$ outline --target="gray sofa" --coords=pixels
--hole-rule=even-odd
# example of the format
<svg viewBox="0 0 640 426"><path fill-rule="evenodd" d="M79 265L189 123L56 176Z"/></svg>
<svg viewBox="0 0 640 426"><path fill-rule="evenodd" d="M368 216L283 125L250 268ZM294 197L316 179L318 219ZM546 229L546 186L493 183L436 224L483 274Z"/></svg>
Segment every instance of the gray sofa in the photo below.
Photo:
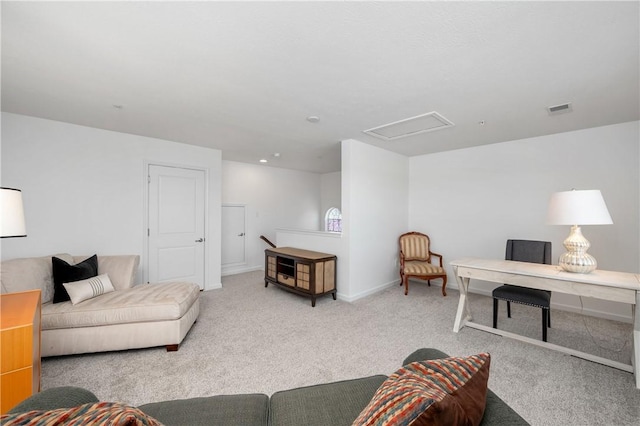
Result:
<svg viewBox="0 0 640 426"><path fill-rule="evenodd" d="M367 377L276 392L270 398L264 394L227 395L175 400L145 404L137 408L166 425L243 425L304 426L350 425L367 405L380 385L386 380L387 376L377 375ZM84 389L72 387L60 387L46 390L28 399L12 409L10 413L20 413L32 410L49 410L57 408L67 408L98 401L94 394ZM484 414L481 425L529 425L526 421L489 389ZM445 353L435 349L419 349L404 359L403 366L415 361L448 357Z"/></svg>

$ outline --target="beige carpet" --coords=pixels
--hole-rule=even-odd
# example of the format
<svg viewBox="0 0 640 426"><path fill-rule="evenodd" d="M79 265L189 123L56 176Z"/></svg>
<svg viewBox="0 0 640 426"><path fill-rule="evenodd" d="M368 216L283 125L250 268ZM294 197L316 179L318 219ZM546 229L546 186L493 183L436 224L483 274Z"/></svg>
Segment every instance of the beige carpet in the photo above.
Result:
<svg viewBox="0 0 640 426"><path fill-rule="evenodd" d="M533 425L640 425L640 390L635 389L632 374L549 350L466 327L457 335L452 330L458 299L458 291L450 290L447 297L442 297L439 287L415 282L407 296L396 286L353 303L332 300L330 296L319 299L313 309L309 300L270 286L265 289L261 271L223 277L223 288L201 293L201 315L177 352L169 353L159 348L43 359L42 384L44 389L62 385L73 385L91 389L100 399L133 404L219 394L258 392L269 394L288 388L370 375L392 373L409 353L420 347L435 347L453 355L463 355L486 351L492 354L490 387ZM631 355L630 345L631 325L553 310L549 341L628 363ZM540 310L512 304L512 319L507 320L504 305L500 321L500 327L535 338L540 336ZM477 321L491 325L491 298L472 294L473 314Z"/></svg>

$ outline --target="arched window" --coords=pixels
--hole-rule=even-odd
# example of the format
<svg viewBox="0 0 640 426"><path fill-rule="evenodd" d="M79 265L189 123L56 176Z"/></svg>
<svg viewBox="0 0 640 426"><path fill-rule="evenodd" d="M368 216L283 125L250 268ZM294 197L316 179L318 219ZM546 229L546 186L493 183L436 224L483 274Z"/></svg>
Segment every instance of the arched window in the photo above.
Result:
<svg viewBox="0 0 640 426"><path fill-rule="evenodd" d="M337 208L333 207L328 209L325 215L325 231L332 232L342 232L342 216L341 211Z"/></svg>

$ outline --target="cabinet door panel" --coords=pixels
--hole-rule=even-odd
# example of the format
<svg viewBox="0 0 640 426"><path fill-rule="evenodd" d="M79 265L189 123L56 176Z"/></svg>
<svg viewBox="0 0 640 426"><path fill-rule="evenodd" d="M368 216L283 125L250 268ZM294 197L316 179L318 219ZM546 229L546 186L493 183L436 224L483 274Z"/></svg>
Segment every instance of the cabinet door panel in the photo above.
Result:
<svg viewBox="0 0 640 426"><path fill-rule="evenodd" d="M276 276L276 257L274 256L268 256L267 259L267 275L275 280Z"/></svg>
<svg viewBox="0 0 640 426"><path fill-rule="evenodd" d="M305 290L309 290L310 286L310 265L301 263L298 263L297 266L297 276L296 274L297 281L296 283L297 287Z"/></svg>
<svg viewBox="0 0 640 426"><path fill-rule="evenodd" d="M324 290L322 291L330 291L335 289L335 259L330 261L324 262L324 282L323 280Z"/></svg>

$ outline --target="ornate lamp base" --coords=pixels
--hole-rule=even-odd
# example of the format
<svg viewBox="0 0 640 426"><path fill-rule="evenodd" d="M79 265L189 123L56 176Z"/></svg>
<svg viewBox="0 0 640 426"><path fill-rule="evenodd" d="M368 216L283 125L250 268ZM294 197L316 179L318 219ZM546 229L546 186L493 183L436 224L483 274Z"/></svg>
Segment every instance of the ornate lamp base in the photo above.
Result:
<svg viewBox="0 0 640 426"><path fill-rule="evenodd" d="M581 273L589 273L596 269L597 265L597 262L595 258L586 252L590 246L590 244L586 238L582 235L580 227L574 224L571 229L570 235L565 240L563 244L567 251L559 257L559 264L566 272Z"/></svg>

